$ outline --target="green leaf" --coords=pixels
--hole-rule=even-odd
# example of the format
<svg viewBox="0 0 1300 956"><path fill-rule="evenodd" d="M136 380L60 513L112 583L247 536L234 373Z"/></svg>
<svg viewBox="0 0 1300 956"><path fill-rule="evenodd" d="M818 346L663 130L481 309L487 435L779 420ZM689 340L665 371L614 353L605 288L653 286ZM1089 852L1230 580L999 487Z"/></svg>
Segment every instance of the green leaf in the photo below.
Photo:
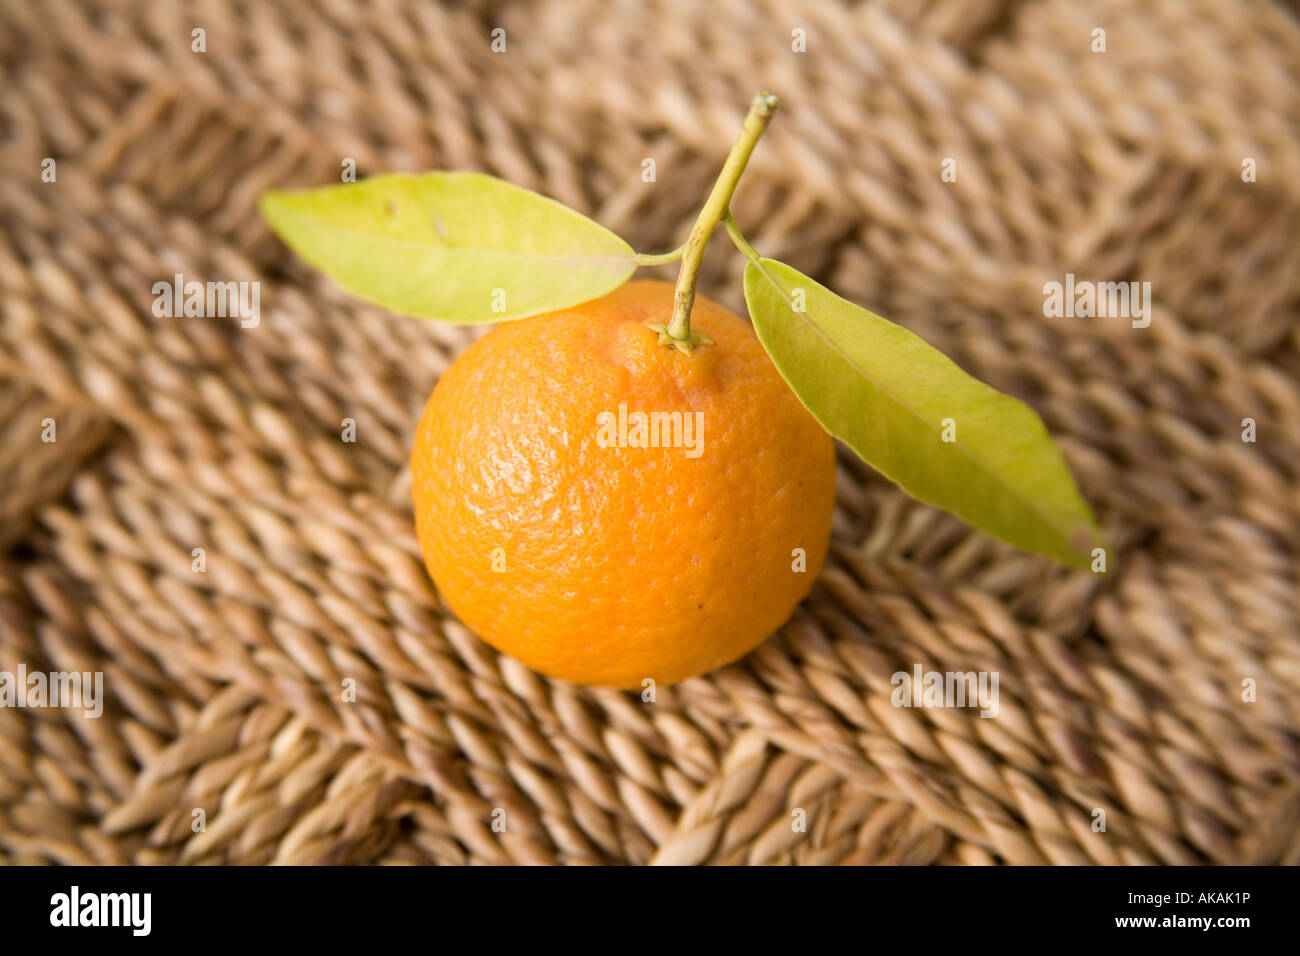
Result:
<svg viewBox="0 0 1300 956"><path fill-rule="evenodd" d="M497 322L568 307L606 294L626 281L636 268L635 251L619 237L579 213L555 201L481 173L435 172L417 175L397 174L298 192L267 192L260 197L260 213L293 250L352 294L399 313L457 323Z"/></svg>
<svg viewBox="0 0 1300 956"><path fill-rule="evenodd" d="M817 420L874 467L918 500L946 509L976 527L1020 547L1087 569L1092 548L1104 546L1094 519L1078 491L1061 454L1037 414L1021 402L978 381L916 335L840 297L783 263L764 258L748 262L744 277L745 295L757 335L786 381ZM956 441L945 441L945 419L954 427L947 432Z"/></svg>

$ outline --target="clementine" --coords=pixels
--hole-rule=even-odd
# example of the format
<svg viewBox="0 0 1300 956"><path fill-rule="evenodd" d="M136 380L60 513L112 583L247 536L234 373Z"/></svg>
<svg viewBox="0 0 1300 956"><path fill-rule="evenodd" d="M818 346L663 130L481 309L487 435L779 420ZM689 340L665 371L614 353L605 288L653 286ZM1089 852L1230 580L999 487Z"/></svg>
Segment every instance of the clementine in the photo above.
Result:
<svg viewBox="0 0 1300 956"><path fill-rule="evenodd" d="M586 684L637 688L648 678L666 685L726 664L749 652L782 623L807 593L826 556L836 475L832 441L784 383L746 322L715 303L697 298L691 327L713 341L687 354L663 346L650 326L672 314L674 287L664 282L627 283L607 297L554 313L499 325L471 346L441 377L419 423L411 458L417 532L428 570L449 607L486 642L544 674Z"/></svg>

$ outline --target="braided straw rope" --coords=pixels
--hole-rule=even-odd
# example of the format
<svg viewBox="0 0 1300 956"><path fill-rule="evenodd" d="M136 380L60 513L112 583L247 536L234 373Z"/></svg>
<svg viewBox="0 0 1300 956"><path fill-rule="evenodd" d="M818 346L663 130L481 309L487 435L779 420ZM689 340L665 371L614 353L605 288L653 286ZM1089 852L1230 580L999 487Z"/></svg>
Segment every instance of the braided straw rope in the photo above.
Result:
<svg viewBox="0 0 1300 956"><path fill-rule="evenodd" d="M0 5L0 477L0 669L104 671L104 717L57 709L0 709L0 860L12 863L1300 863L1300 141L1300 26L1288 10L1262 0L805 2L467 4L22 1ZM737 665L664 691L656 700L547 681L481 644L445 611L421 567L410 519L405 454L413 424L435 380L475 332L396 318L352 300L294 260L255 216L261 189L335 182L344 156L364 175L396 169L481 168L586 211L645 251L671 248L683 238L756 84L778 91L786 107L753 159L733 208L755 245L926 337L978 377L1033 404L1058 440L1113 544L1109 576L1082 575L1006 547L905 496L843 451L831 557L811 596L779 634ZM1042 285L1065 275L1152 283L1152 323L1042 317ZM174 275L262 282L262 321L154 318L151 285ZM1000 673L1000 715L891 706L892 673L923 669ZM704 265L700 290L739 310L738 256L717 244ZM492 54L489 33L505 27L509 52ZM1242 157L1258 161L1258 183L1241 182ZM339 441L341 419L357 421L357 443ZM939 179L943 157L957 159L957 183ZM1107 29L1107 53L1090 52L1093 28ZM57 159L57 182L40 180L42 158ZM645 156L657 160L658 182L640 180ZM206 29L207 53L190 50L193 28ZM1240 441L1245 417L1257 421L1258 442ZM808 53L791 52L794 28L806 30ZM57 442L39 440L45 418L58 422ZM207 573L192 571L192 549L206 550Z"/></svg>

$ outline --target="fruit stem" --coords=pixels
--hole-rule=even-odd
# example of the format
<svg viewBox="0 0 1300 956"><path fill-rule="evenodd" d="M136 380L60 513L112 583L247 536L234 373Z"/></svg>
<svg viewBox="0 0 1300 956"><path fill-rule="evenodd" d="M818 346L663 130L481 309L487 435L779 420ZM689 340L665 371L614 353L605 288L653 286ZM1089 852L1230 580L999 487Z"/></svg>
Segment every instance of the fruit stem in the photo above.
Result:
<svg viewBox="0 0 1300 956"><path fill-rule="evenodd" d="M739 179L758 140L766 128L778 105L777 97L769 93L759 93L754 98L745 119L739 136L732 148L686 243L675 291L673 316L667 326L661 330L660 342L689 353L694 345L708 341L703 337L690 332L690 315L693 305L698 274L708 240L714 229L729 211L729 205Z"/></svg>

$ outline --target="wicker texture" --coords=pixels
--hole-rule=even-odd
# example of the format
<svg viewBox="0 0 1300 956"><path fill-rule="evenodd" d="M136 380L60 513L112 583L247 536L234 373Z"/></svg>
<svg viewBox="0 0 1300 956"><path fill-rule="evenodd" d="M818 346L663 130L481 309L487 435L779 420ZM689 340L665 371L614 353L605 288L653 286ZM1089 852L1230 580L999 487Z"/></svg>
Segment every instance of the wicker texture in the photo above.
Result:
<svg viewBox="0 0 1300 956"><path fill-rule="evenodd" d="M5 2L0 6L0 482L0 670L104 670L108 704L100 721L74 711L0 709L0 860L12 863L1300 863L1300 24L1279 4L1213 0L624 3L566 0L541 4ZM1107 578L1078 574L1004 546L906 497L842 450L832 556L812 595L780 633L739 664L659 693L658 700L549 682L485 647L444 611L420 564L409 512L408 437L434 381L475 332L393 317L350 299L292 258L254 214L262 188L335 182L345 156L365 175L395 169L480 168L582 209L648 252L682 241L755 86L778 91L785 107L752 161L733 208L755 245L926 337L976 375L1034 405L1058 439L1115 548ZM1042 317L1042 285L1065 275L1152 282L1153 323ZM154 318L151 285L179 271L188 278L262 281L262 321ZM892 708L890 674L926 670L1000 672L1001 714ZM739 257L720 241L707 259L700 290L739 310ZM489 51L493 27L507 29L508 53ZM957 158L958 182L940 182L942 158ZM1258 160L1259 183L1240 181L1245 156ZM56 184L39 179L45 156L58 160ZM793 28L807 30L808 53L790 51ZM207 30L207 53L190 51L193 27ZM1257 420L1258 443L1240 441L1244 417ZM57 443L39 441L44 418L58 421ZM1108 52L1089 51L1096 26L1107 29ZM640 180L645 156L656 158L658 182ZM190 570L194 547L207 550L207 573ZM1258 701L1241 701L1242 679L1258 681ZM357 702L340 699L343 678L356 680ZM350 416L359 441L339 441Z"/></svg>

